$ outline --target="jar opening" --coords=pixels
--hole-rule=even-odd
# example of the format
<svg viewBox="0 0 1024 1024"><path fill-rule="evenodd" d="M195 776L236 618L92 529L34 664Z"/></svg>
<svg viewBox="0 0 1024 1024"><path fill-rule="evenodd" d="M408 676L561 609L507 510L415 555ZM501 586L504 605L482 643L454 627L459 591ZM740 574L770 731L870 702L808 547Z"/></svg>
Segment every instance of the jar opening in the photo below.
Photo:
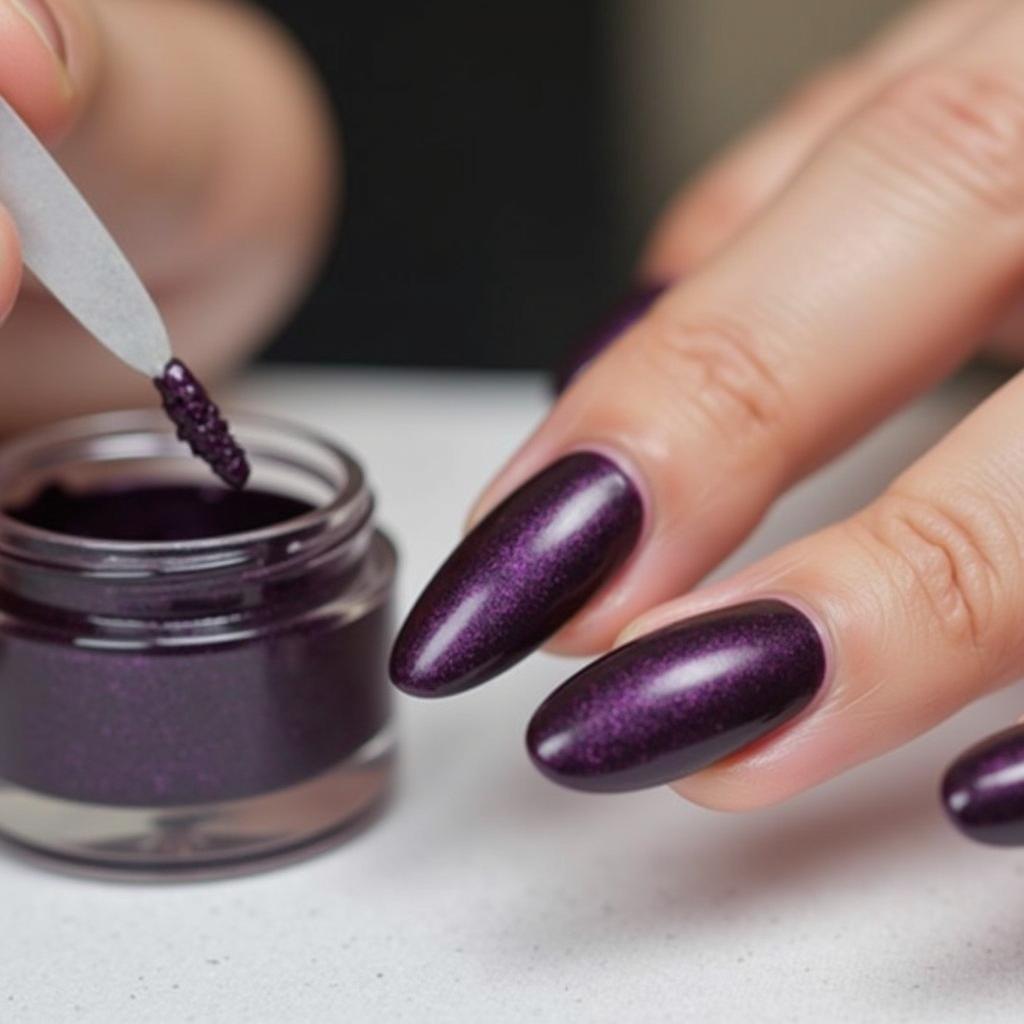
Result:
<svg viewBox="0 0 1024 1024"><path fill-rule="evenodd" d="M138 622L161 623L168 633L221 631L224 617L247 622L252 616L298 614L362 573L374 537L373 500L358 464L341 449L302 427L262 416L232 415L232 424L253 468L251 483L241 493L219 488L157 410L86 417L30 433L0 448L0 612L38 620L44 606L50 619L118 620L120 632L138 630Z"/></svg>
<svg viewBox="0 0 1024 1024"><path fill-rule="evenodd" d="M279 524L315 510L310 502L254 486L239 492L217 485L138 483L127 477L122 481L88 489L74 489L59 483L48 483L26 501L6 507L3 512L13 519L32 527L70 536L125 542L175 542L199 540L259 530Z"/></svg>
<svg viewBox="0 0 1024 1024"><path fill-rule="evenodd" d="M330 538L331 544L365 533L374 505L359 466L346 453L315 433L269 417L233 414L236 432L248 453L253 471L251 485L241 492L224 491L175 436L161 413L154 410L106 414L68 421L26 435L0 448L0 558L16 557L74 569L101 568L106 575L183 571L264 559L268 551L289 554L308 547L316 538Z"/></svg>

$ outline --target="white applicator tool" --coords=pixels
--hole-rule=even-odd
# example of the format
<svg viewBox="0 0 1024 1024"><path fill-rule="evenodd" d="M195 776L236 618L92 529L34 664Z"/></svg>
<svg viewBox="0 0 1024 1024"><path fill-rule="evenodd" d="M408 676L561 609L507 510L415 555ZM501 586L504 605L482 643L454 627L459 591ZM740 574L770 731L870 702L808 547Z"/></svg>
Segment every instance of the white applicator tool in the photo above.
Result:
<svg viewBox="0 0 1024 1024"><path fill-rule="evenodd" d="M73 183L12 107L0 97L0 201L10 213L20 234L24 263L74 318L108 349L134 369L151 378L159 377L172 357L167 331L159 311L124 254Z"/></svg>
<svg viewBox="0 0 1024 1024"><path fill-rule="evenodd" d="M172 356L167 330L157 307L124 254L73 183L12 107L0 96L0 201L11 214L20 236L23 261L53 296L85 329L126 364L154 381L169 416L178 428L178 434L225 482L236 488L244 485L250 470L243 450L237 445L216 406L186 366Z"/></svg>

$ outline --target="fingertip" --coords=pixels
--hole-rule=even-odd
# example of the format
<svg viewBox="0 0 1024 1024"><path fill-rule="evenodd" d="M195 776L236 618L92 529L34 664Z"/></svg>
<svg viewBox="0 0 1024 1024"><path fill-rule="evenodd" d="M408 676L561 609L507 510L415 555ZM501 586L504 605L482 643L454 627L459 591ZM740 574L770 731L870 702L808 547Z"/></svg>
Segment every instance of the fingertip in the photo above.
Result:
<svg viewBox="0 0 1024 1024"><path fill-rule="evenodd" d="M568 658L592 657L603 653L612 648L622 645L614 627L604 618L593 615L590 609L586 609L546 641L543 649L548 653Z"/></svg>
<svg viewBox="0 0 1024 1024"><path fill-rule="evenodd" d="M755 809L758 805L752 801L750 793L743 787L737 787L733 790L722 786L717 780L709 785L707 780L702 776L711 774L710 771L701 775L678 780L668 785L669 790L687 802L705 809L727 813L739 813Z"/></svg>
<svg viewBox="0 0 1024 1024"><path fill-rule="evenodd" d="M86 103L95 78L97 43L96 27L89 7L78 0L13 0L0 0L0 93L44 142L54 144L70 129Z"/></svg>
<svg viewBox="0 0 1024 1024"><path fill-rule="evenodd" d="M679 796L691 803L710 810L729 813L745 813L779 805L800 792L803 787L798 785L782 785L778 775L769 775L761 782L754 785L746 772L731 770L727 764L715 766L695 775L678 780L670 784L669 788Z"/></svg>
<svg viewBox="0 0 1024 1024"><path fill-rule="evenodd" d="M824 704L812 704L796 716L737 751L699 771L670 783L670 788L689 802L708 809L731 813L744 813L777 806L824 781L851 760L850 743L840 730L827 727L832 715L828 702L831 695L826 693ZM831 752L837 761L830 766L822 753ZM819 743L814 741L824 730L826 734Z"/></svg>

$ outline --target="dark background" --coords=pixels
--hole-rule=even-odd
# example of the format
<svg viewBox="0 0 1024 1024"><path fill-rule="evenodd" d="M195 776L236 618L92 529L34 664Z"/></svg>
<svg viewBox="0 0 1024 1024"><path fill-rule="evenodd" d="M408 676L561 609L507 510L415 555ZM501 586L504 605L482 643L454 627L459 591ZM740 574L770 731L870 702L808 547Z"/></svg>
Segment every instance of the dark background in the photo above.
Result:
<svg viewBox="0 0 1024 1024"><path fill-rule="evenodd" d="M264 0L264 5L295 33L321 71L343 128L346 167L345 208L325 272L304 307L265 356L276 360L424 366L539 367L551 365L576 333L618 292L629 273L630 254L610 242L617 194L609 169L614 130L609 112L607 3L560 4L542 0L497 4L451 0L425 4L331 4L298 0Z"/></svg>

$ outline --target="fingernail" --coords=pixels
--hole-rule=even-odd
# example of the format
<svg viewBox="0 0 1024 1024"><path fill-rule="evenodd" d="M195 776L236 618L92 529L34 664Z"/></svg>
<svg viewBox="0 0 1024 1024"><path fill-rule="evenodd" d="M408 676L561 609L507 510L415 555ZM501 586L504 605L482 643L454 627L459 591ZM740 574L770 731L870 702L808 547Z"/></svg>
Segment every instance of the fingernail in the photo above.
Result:
<svg viewBox="0 0 1024 1024"><path fill-rule="evenodd" d="M987 844L1006 846L1024 846L1024 726L1015 726L984 740L961 755L948 770L942 783L942 799L946 810L954 825L969 838Z"/></svg>
<svg viewBox="0 0 1024 1024"><path fill-rule="evenodd" d="M812 622L796 608L777 600L762 600L706 613L670 626L616 650L576 674L551 695L536 712L528 728L527 743L532 759L545 776L570 788L598 792L622 792L664 784L700 770L737 751L781 725L808 705L823 682L826 661L822 641Z"/></svg>
<svg viewBox="0 0 1024 1024"><path fill-rule="evenodd" d="M14 9L30 23L35 31L62 63L65 64L67 56L65 43L60 23L44 0L9 0Z"/></svg>
<svg viewBox="0 0 1024 1024"><path fill-rule="evenodd" d="M635 484L610 458L591 451L568 454L526 482L473 528L429 583L401 629L392 654L391 673L394 683L408 693L429 697L458 693L497 675L527 655L568 620L626 559L640 537L644 505Z"/></svg>
<svg viewBox="0 0 1024 1024"><path fill-rule="evenodd" d="M666 289L666 285L643 284L635 287L622 296L593 328L569 350L555 374L553 385L556 394L560 394L583 368L597 356L620 335L641 318Z"/></svg>

